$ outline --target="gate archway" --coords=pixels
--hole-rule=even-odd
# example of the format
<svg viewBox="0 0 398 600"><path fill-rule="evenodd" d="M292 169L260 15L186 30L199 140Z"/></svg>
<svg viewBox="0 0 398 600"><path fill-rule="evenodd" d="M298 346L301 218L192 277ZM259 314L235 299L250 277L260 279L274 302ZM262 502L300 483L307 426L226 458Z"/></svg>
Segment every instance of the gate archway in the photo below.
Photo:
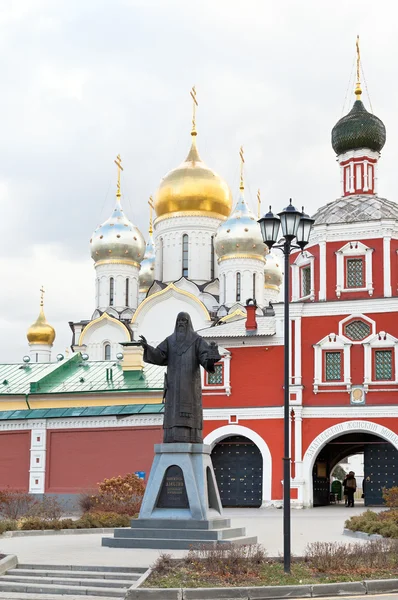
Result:
<svg viewBox="0 0 398 600"><path fill-rule="evenodd" d="M235 452L235 456L243 456L239 466L242 467L243 476L239 474L239 484L242 484L243 491L245 491L244 481L240 482L240 479L245 477L245 463L247 468L251 469L253 465L249 464L251 460L255 462L256 468L261 474L260 488L257 487L256 496L252 495L246 495L246 500L243 506L260 506L271 502L271 486L272 464L271 454L268 447L263 438L249 428L238 425L229 425L217 429L213 431L204 439L204 443L210 445L213 453L218 444L222 449L222 442L230 444L229 450ZM217 469L223 466L221 458L217 457L213 462L217 478ZM239 451L238 443L244 443L241 447L243 454L236 455L236 451ZM227 438L233 438L239 437L241 440L236 439L227 442ZM228 454L221 455L221 450L219 455L224 457L224 463L227 458ZM253 487L258 486L258 478ZM246 475L249 473L254 473L254 471L246 471ZM250 489L246 484L246 491ZM235 503L234 506L243 505ZM248 477L245 484L249 483ZM219 454L218 450L214 456ZM218 467L215 463L217 459ZM230 472L230 477L234 477ZM224 451L227 447L228 446L224 446ZM235 469L235 475L238 473Z"/></svg>
<svg viewBox="0 0 398 600"><path fill-rule="evenodd" d="M329 487L328 475L333 467L345 456L363 451L365 455L365 480L368 485L365 494L366 504L375 504L380 503L382 486L390 487L392 482L398 474L398 435L386 427L376 423L367 421L349 421L335 425L327 429L315 438L306 451L303 462L303 470L305 478L304 504L308 506L327 503L325 499L328 493ZM380 469L379 466L388 464L388 468Z"/></svg>

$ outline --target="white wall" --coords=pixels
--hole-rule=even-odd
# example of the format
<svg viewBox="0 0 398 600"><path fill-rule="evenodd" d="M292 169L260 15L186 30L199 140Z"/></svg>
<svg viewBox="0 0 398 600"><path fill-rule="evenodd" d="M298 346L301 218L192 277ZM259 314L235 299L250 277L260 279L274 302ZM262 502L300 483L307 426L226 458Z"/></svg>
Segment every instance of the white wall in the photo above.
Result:
<svg viewBox="0 0 398 600"><path fill-rule="evenodd" d="M110 306L110 278L114 277L114 301L113 306L117 311L121 311L127 308L126 303L126 279L129 278L129 307L135 309L138 305L139 275L139 269L132 265L121 263L111 263L107 264L95 265L96 273L96 281L95 285L96 295L96 306L99 310L104 311Z"/></svg>

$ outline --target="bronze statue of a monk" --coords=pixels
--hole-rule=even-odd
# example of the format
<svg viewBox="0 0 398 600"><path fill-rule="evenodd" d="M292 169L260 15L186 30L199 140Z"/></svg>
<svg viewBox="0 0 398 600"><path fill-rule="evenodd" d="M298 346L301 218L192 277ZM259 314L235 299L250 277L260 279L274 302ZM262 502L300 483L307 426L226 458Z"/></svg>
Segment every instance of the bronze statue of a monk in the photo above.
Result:
<svg viewBox="0 0 398 600"><path fill-rule="evenodd" d="M214 366L221 358L215 343L208 344L204 339L193 330L191 319L188 313L182 311L177 317L174 333L166 338L156 349L148 344L144 336L140 336L141 343L144 349L144 362L167 367L164 395L165 407L163 428L164 432L164 443L174 443L178 442L191 443L202 443L203 419L200 366L210 373L214 373Z"/></svg>

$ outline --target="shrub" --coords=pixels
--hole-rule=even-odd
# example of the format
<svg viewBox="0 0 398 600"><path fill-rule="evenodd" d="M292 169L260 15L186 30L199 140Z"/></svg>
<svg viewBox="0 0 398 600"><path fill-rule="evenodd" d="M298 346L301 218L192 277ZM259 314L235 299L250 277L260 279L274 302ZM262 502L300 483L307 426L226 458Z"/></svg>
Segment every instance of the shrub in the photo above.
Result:
<svg viewBox="0 0 398 600"><path fill-rule="evenodd" d="M361 531L370 534L379 534L385 537L398 539L398 510L391 509L378 513L369 510L361 515L352 517L352 518L346 521L345 526L352 531Z"/></svg>
<svg viewBox="0 0 398 600"><path fill-rule="evenodd" d="M310 567L320 573L336 573L351 572L363 568L377 568L382 569L394 567L398 566L398 541L394 540L375 540L364 544L358 543L351 544L324 542L316 542L307 545L304 556L305 562L309 563Z"/></svg>
<svg viewBox="0 0 398 600"><path fill-rule="evenodd" d="M31 516L33 517L27 516L28 517L23 517L18 520L18 530L40 530L55 529L56 522L51 521L37 517Z"/></svg>
<svg viewBox="0 0 398 600"><path fill-rule="evenodd" d="M257 570L266 560L267 554L264 548L259 544L253 544L249 545L236 545L226 546L218 545L210 548L204 547L200 547L191 549L183 560L185 566L202 564L206 572L216 575L222 575L226 573L231 576L235 576L247 575L254 570Z"/></svg>
<svg viewBox="0 0 398 600"><path fill-rule="evenodd" d="M387 506L393 508L398 508L398 486L387 489L388 488L383 488L383 499L386 505Z"/></svg>
<svg viewBox="0 0 398 600"><path fill-rule="evenodd" d="M5 532L8 531L12 531L17 529L17 521L15 520L6 519L4 520L0 520L0 535Z"/></svg>
<svg viewBox="0 0 398 600"><path fill-rule="evenodd" d="M108 512L89 512L91 513L86 513L79 519L75 521L75 525L78 529L89 528L114 527L128 527L130 524L130 517L126 515Z"/></svg>
<svg viewBox="0 0 398 600"><path fill-rule="evenodd" d="M12 490L8 488L6 489L0 490L0 515L7 519L15 520L27 514L36 501L32 495L22 490Z"/></svg>
<svg viewBox="0 0 398 600"><path fill-rule="evenodd" d="M55 497L49 496L45 496L40 500L36 500L28 510L27 515L31 517L35 517L40 518L46 520L59 520L63 512L63 510L59 502Z"/></svg>
<svg viewBox="0 0 398 600"><path fill-rule="evenodd" d="M93 509L96 503L95 501L96 495L96 491L91 491L93 492L85 492L80 494L79 496L78 503L83 513L83 514Z"/></svg>
<svg viewBox="0 0 398 600"><path fill-rule="evenodd" d="M98 493L92 496L93 502L93 506L92 510L103 512L111 512L131 516L139 512L141 505L145 489L145 485L143 481L134 474L126 474L128 475L115 477L108 479L99 484ZM87 498L85 501L88 506Z"/></svg>

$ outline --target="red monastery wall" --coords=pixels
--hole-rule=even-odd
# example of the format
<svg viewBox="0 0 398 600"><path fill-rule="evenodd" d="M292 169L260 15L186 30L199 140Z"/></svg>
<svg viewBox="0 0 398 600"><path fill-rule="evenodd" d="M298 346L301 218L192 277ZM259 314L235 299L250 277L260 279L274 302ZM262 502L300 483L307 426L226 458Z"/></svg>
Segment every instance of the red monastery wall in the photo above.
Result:
<svg viewBox="0 0 398 600"><path fill-rule="evenodd" d="M30 446L30 431L22 432L0 432L0 488L7 487L28 491L29 487Z"/></svg>
<svg viewBox="0 0 398 600"><path fill-rule="evenodd" d="M132 428L84 429L48 430L47 443L46 492L72 493L93 488L104 478L120 475L136 471L145 471L148 478L154 454L153 447L155 443L160 443L162 438L162 431L161 427Z"/></svg>
<svg viewBox="0 0 398 600"><path fill-rule="evenodd" d="M397 297L398 293L398 240L391 239L391 281L392 295Z"/></svg>

